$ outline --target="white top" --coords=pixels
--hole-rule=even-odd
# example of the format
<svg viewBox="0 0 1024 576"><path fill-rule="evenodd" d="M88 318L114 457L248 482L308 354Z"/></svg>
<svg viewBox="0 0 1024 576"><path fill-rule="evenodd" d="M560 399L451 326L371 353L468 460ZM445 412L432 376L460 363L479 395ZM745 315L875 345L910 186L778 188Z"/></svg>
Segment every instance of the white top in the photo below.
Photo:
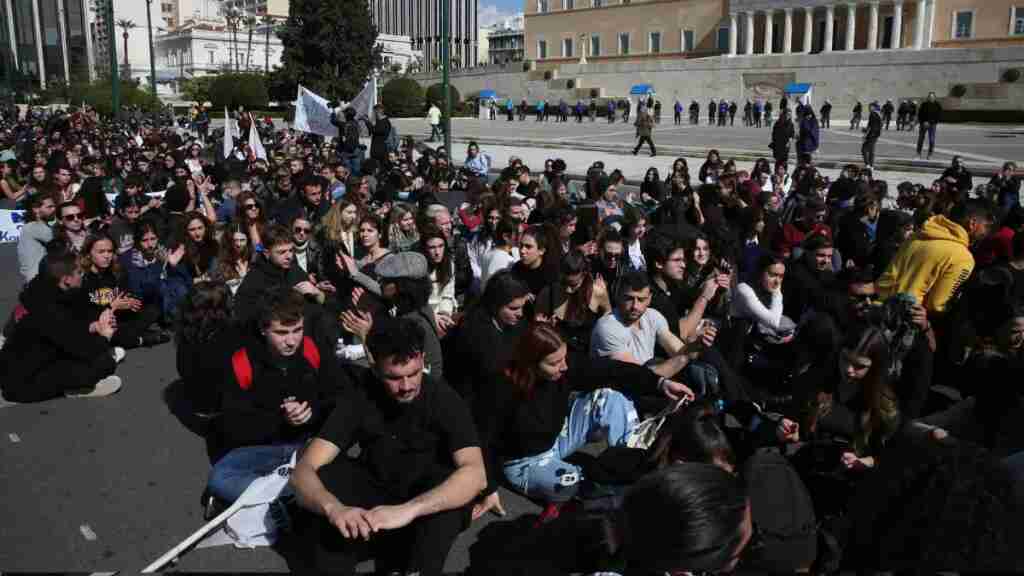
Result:
<svg viewBox="0 0 1024 576"><path fill-rule="evenodd" d="M780 329L783 316L783 299L781 291L772 292L771 306L766 308L756 294L754 289L748 283L741 283L737 286L736 295L732 302L732 313L734 317L748 318L756 322L763 332L771 334Z"/></svg>
<svg viewBox="0 0 1024 576"><path fill-rule="evenodd" d="M436 125L440 124L441 116L441 112L437 106L432 105L427 114L427 119L430 125Z"/></svg>
<svg viewBox="0 0 1024 576"><path fill-rule="evenodd" d="M429 274L432 287L432 291L428 303L436 315L440 314L452 316L457 307L457 301L455 296L454 277L454 269L447 283L442 287L437 280L437 271L435 270Z"/></svg>
<svg viewBox="0 0 1024 576"><path fill-rule="evenodd" d="M516 250L511 254L500 248L492 248L483 257L481 261L481 275L480 280L481 292L485 291L487 282L494 274L510 267L518 261L518 254Z"/></svg>
<svg viewBox="0 0 1024 576"><path fill-rule="evenodd" d="M628 327L620 320L616 312L608 313L597 321L592 332L590 355L594 357L605 357L629 352L638 362L645 363L653 359L658 332L662 330L668 330L668 322L661 313L649 307L634 327Z"/></svg>
<svg viewBox="0 0 1024 576"><path fill-rule="evenodd" d="M646 264L640 241L636 240L628 246L628 254L633 271L642 271L646 270Z"/></svg>

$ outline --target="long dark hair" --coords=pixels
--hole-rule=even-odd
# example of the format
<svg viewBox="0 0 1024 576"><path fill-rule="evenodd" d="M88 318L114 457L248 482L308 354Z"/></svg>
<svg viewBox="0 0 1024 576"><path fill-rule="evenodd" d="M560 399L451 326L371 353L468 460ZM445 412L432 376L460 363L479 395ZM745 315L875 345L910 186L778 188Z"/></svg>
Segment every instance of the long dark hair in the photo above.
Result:
<svg viewBox="0 0 1024 576"><path fill-rule="evenodd" d="M225 279L234 279L238 277L236 263L240 261L251 262L253 255L253 246L247 230L241 222L234 222L224 229L221 237L219 255L217 265L219 277ZM239 233L245 235L248 239L245 249L240 252L235 246L234 235Z"/></svg>
<svg viewBox="0 0 1024 576"><path fill-rule="evenodd" d="M854 355L869 358L872 362L871 367L861 381L860 388L864 403L865 414L862 414L861 439L866 444L873 441L872 436L879 433L882 423L882 397L887 386L890 352L887 340L879 329L870 325L861 325L850 331L842 344L842 349Z"/></svg>
<svg viewBox="0 0 1024 576"><path fill-rule="evenodd" d="M590 273L589 261L581 251L573 249L562 258L560 270L562 277L583 273L583 282L576 292L568 296L564 320L571 323L576 322L582 322L587 319L593 294L593 277Z"/></svg>
<svg viewBox="0 0 1024 576"><path fill-rule="evenodd" d="M193 211L186 214L183 220L184 228L184 244L186 248L186 257L191 266L193 274L202 274L208 271L219 250L219 246L214 237L213 225L204 214L198 211ZM189 224L195 220L199 220L204 224L205 230L203 239L198 243L192 240L187 231Z"/></svg>
<svg viewBox="0 0 1024 576"><path fill-rule="evenodd" d="M558 332L554 327L541 323L531 324L520 339L515 354L510 363L505 369L504 373L522 400L530 400L533 396L537 381L537 367L544 358L560 349L565 344Z"/></svg>
<svg viewBox="0 0 1024 576"><path fill-rule="evenodd" d="M201 282L193 285L180 307L179 320L176 332L176 345L209 343L220 334L231 322L230 292L224 282Z"/></svg>
<svg viewBox="0 0 1024 576"><path fill-rule="evenodd" d="M534 239L540 250L545 250L541 266L546 282L550 283L557 279L559 271L559 263L561 251L557 228L550 224L540 224L529 226L520 236L520 241L524 236L529 236Z"/></svg>
<svg viewBox="0 0 1024 576"><path fill-rule="evenodd" d="M449 281L453 275L453 266L449 244L447 238L443 232L435 226L430 226L425 228L420 238L419 247L427 261L429 272L436 272L436 280L439 286L444 287ZM444 244L444 257L440 263L435 264L428 255L427 243L431 240L440 239Z"/></svg>

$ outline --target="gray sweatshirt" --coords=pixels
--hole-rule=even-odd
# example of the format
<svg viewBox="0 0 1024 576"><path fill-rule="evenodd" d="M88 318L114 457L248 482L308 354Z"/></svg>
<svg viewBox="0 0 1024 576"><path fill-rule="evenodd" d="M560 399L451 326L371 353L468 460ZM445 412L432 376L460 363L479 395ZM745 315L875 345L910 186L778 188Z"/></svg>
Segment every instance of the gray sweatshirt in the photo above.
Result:
<svg viewBox="0 0 1024 576"><path fill-rule="evenodd" d="M39 272L39 265L46 253L46 244L53 239L53 229L45 223L40 221L35 221L26 224L21 228L17 249L20 274L26 284L34 278Z"/></svg>

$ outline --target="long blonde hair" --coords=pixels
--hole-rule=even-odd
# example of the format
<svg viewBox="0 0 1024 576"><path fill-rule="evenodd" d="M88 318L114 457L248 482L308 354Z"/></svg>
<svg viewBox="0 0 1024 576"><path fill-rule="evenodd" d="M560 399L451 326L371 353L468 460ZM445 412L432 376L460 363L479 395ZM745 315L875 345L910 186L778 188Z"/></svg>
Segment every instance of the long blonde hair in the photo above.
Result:
<svg viewBox="0 0 1024 576"><path fill-rule="evenodd" d="M401 221L407 215L412 215L415 222L415 215L412 208L407 204L397 202L393 204L389 214L389 221L386 238L388 246L404 245L414 243L419 240L420 235L418 229L414 227L412 232L407 233L401 229Z"/></svg>
<svg viewBox="0 0 1024 576"><path fill-rule="evenodd" d="M351 232L355 238L357 235L358 227L361 220L360 207L354 200L346 196L334 203L322 219L320 226L320 232L323 238L332 244L340 244L343 240L342 235L347 232ZM342 212L349 206L355 206L357 211L356 217L348 228L344 227Z"/></svg>

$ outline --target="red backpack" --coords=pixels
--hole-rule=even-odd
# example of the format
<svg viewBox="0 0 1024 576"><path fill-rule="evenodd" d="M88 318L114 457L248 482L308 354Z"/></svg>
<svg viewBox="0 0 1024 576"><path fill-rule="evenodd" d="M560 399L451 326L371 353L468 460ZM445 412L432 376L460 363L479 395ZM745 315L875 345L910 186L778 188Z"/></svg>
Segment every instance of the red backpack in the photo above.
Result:
<svg viewBox="0 0 1024 576"><path fill-rule="evenodd" d="M253 377L252 367L247 350L243 347L234 353L231 360L234 373L237 381L241 389L248 390L251 388ZM319 351L316 345L309 336L304 336L302 346L302 354L309 364L315 371L319 370L321 359Z"/></svg>

